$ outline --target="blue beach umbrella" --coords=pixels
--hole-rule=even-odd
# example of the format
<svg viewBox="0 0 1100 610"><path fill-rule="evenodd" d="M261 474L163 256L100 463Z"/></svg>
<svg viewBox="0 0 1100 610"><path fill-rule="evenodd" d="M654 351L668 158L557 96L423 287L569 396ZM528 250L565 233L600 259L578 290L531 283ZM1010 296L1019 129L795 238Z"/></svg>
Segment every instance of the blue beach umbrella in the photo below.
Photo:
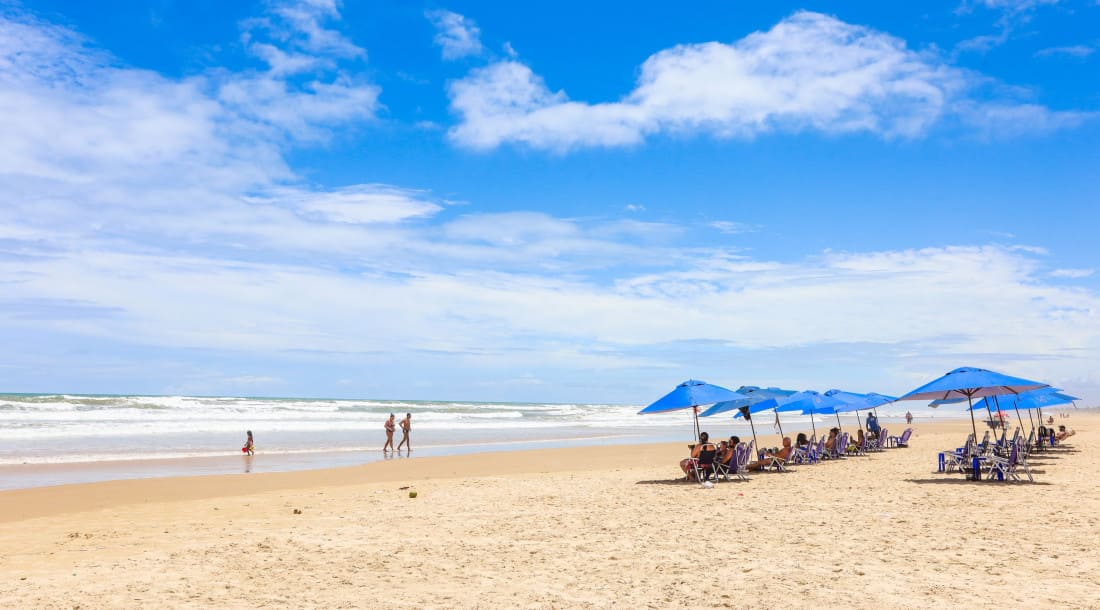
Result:
<svg viewBox="0 0 1100 610"><path fill-rule="evenodd" d="M873 398L866 394L862 394L835 389L826 391L824 395L839 401L844 404L832 407L835 413L852 412L856 412L857 423L862 429L863 425L859 417L858 411L866 409L867 410L873 409L884 402L880 402L877 398Z"/></svg>
<svg viewBox="0 0 1100 610"><path fill-rule="evenodd" d="M686 380L666 395L641 410L638 414L645 414L660 413L691 408L694 415L695 439L699 437L698 406L737 399L739 394L726 388L697 380Z"/></svg>
<svg viewBox="0 0 1100 610"><path fill-rule="evenodd" d="M751 415L756 413L774 409L777 405L775 399L792 395L795 391L782 389L775 387L761 388L757 386L742 386L735 391L741 396L737 399L715 404L702 413L700 417L706 417L737 409L734 418L743 417L749 421L754 440L756 442L755 427ZM782 434L781 423L779 425L781 436Z"/></svg>
<svg viewBox="0 0 1100 610"><path fill-rule="evenodd" d="M1071 403L1079 398L1064 394L1054 388L1047 387L1021 393L1010 397L1005 397L1006 401L1010 399L1016 411L1022 426L1022 417L1019 409L1037 409L1041 411L1042 407ZM976 408L983 402L988 409L990 397L985 397L972 408ZM1000 411L1000 402L998 397L992 397L995 405Z"/></svg>
<svg viewBox="0 0 1100 610"><path fill-rule="evenodd" d="M973 399L989 396L1012 395L1049 386L1044 383L1006 375L983 369L972 367L960 367L902 396L897 400L946 400L954 398L967 398L968 406L973 407ZM971 409L972 431L977 439L976 423Z"/></svg>
<svg viewBox="0 0 1100 610"><path fill-rule="evenodd" d="M842 406L842 402L832 397L823 395L815 391L808 390L800 392L778 400L779 404L776 408L776 413L798 411L811 416L811 422L814 436L816 436L816 426L813 419L813 414L836 414L835 407Z"/></svg>

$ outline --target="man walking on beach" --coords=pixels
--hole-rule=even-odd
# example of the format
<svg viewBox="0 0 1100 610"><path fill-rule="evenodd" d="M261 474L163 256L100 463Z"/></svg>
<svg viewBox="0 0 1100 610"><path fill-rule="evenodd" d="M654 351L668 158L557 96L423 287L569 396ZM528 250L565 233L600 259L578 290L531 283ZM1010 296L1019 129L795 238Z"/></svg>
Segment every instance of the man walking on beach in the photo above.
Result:
<svg viewBox="0 0 1100 610"><path fill-rule="evenodd" d="M383 448L384 454L387 450L387 447L391 452L393 449L393 436L395 429L395 416L392 412L384 425L386 435L386 442Z"/></svg>
<svg viewBox="0 0 1100 610"><path fill-rule="evenodd" d="M911 413L912 412L907 411L905 415L906 420L907 424L911 424L912 422L913 417Z"/></svg>
<svg viewBox="0 0 1100 610"><path fill-rule="evenodd" d="M396 451L400 452L402 446L408 444L407 450L411 453L411 443L410 439L411 425L411 413L407 413L405 418L399 423L403 433L403 437L398 446Z"/></svg>

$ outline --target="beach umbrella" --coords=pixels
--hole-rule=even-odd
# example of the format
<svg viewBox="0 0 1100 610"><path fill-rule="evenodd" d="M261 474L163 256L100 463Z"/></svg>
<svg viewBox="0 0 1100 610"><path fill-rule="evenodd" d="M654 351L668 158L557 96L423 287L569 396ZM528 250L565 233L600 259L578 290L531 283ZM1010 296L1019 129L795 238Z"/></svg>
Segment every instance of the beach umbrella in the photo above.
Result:
<svg viewBox="0 0 1100 610"><path fill-rule="evenodd" d="M973 367L960 367L898 398L898 400L945 400L955 398L966 398L969 406L974 436L977 438L976 427L972 408L974 399L989 396L1012 395L1049 386L1048 384L1007 375Z"/></svg>
<svg viewBox="0 0 1100 610"><path fill-rule="evenodd" d="M813 414L835 414L834 407L844 404L835 398L823 395L815 391L808 390L799 392L785 398L776 400L780 403L776 408L776 412L800 411L811 416L811 423L814 435L816 438L816 426L813 419Z"/></svg>
<svg viewBox="0 0 1100 610"><path fill-rule="evenodd" d="M699 438L699 406L737 399L739 395L735 392L726 388L701 381L688 379L670 392L653 403L642 409L638 414L647 414L660 413L691 408L694 416L695 439Z"/></svg>
<svg viewBox="0 0 1100 610"><path fill-rule="evenodd" d="M1022 417L1019 409L1040 409L1045 406L1050 406L1071 403L1079 398L1065 394L1054 388L1046 387L1013 395L1005 399L1011 398L1012 402L1022 426ZM989 402L990 398L986 397L979 402ZM999 407L998 397L992 397L995 402Z"/></svg>
<svg viewBox="0 0 1100 610"><path fill-rule="evenodd" d="M865 409L873 409L879 405L885 403L868 397L868 395L834 389L824 392L824 395L844 403L833 407L834 412L838 414L842 412L856 412L857 423L862 429L863 425L859 417L858 411Z"/></svg>
<svg viewBox="0 0 1100 610"><path fill-rule="evenodd" d="M715 404L702 413L701 418L735 410L734 418L743 417L749 421L755 443L756 440L755 428L751 414L774 409L776 405L775 399L792 395L796 391L782 389L774 387L762 388L755 386L742 386L735 391L740 398ZM781 436L782 434L781 423L779 425Z"/></svg>
<svg viewBox="0 0 1100 610"><path fill-rule="evenodd" d="M769 399L787 397L797 392L793 390L786 390L774 387L762 388L755 386L742 386L735 391L739 396L735 399L716 403L701 413L700 417L706 417L730 411L738 410L745 406L750 406L750 413L766 410L773 407L766 405L755 407Z"/></svg>

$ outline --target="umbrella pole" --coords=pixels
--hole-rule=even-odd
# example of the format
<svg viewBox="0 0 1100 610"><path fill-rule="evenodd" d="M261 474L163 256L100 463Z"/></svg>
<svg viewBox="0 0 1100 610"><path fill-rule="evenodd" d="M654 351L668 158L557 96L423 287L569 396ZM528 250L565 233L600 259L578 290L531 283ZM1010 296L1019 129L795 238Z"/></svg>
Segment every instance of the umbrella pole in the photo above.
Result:
<svg viewBox="0 0 1100 610"><path fill-rule="evenodd" d="M842 431L842 426L839 417L839 413L834 413L834 414L836 417L838 425L838 429L841 429Z"/></svg>
<svg viewBox="0 0 1100 610"><path fill-rule="evenodd" d="M756 447L755 451L759 451L760 447L756 436L753 420L749 417L750 425L750 429L751 427L755 447Z"/></svg>
<svg viewBox="0 0 1100 610"><path fill-rule="evenodd" d="M968 393L967 395L970 415L971 415L972 425L972 431L974 435L974 441L975 445L978 441L978 439L976 432L976 424L973 412L972 405L972 395Z"/></svg>
<svg viewBox="0 0 1100 610"><path fill-rule="evenodd" d="M780 436L782 439L784 435L780 420L777 411L775 415L776 419L776 425L778 426L780 434Z"/></svg>
<svg viewBox="0 0 1100 610"><path fill-rule="evenodd" d="M855 413L857 418L857 422L858 428L862 429L863 425L857 410Z"/></svg>
<svg viewBox="0 0 1100 610"><path fill-rule="evenodd" d="M814 414L810 412L811 427L812 425L814 439L816 440L816 426L814 420Z"/></svg>
<svg viewBox="0 0 1100 610"><path fill-rule="evenodd" d="M694 439L697 441L700 437L700 429L698 413L699 413L698 406L693 406L694 424Z"/></svg>

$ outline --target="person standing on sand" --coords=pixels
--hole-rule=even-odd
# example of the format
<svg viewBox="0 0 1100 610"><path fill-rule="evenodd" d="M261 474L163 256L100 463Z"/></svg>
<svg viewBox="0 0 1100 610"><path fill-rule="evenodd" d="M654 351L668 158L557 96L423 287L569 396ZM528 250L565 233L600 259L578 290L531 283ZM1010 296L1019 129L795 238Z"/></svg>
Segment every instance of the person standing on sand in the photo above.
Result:
<svg viewBox="0 0 1100 610"><path fill-rule="evenodd" d="M912 412L907 411L905 415L907 425L912 423L913 417L911 413Z"/></svg>
<svg viewBox="0 0 1100 610"><path fill-rule="evenodd" d="M407 413L405 418L399 423L403 433L403 437L398 445L397 450L400 451L402 446L407 444L407 450L411 453L411 443L410 439L411 425L411 413Z"/></svg>
<svg viewBox="0 0 1100 610"><path fill-rule="evenodd" d="M392 412L386 422L385 421L384 427L386 434L386 442L383 448L384 454L388 450L393 452L393 435L396 429L395 422L395 416Z"/></svg>

